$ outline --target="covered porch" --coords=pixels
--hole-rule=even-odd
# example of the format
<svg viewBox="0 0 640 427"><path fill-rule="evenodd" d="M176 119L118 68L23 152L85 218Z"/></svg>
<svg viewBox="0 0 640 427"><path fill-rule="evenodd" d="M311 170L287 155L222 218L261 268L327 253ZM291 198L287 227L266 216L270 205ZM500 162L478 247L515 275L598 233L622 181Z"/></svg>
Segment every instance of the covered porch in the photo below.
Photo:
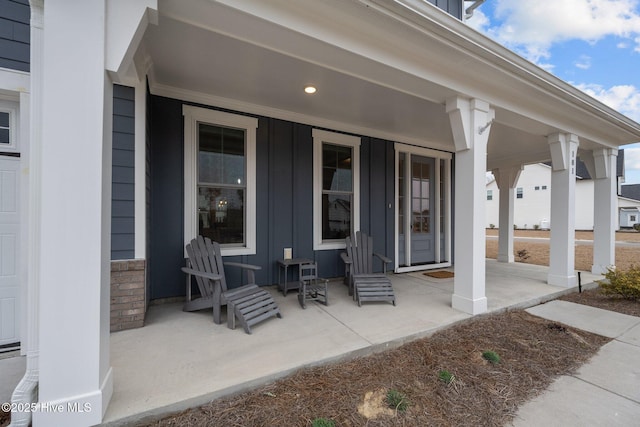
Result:
<svg viewBox="0 0 640 427"><path fill-rule="evenodd" d="M472 30L461 21L424 1L210 1L148 0L136 2L104 1L68 3L33 1L30 115L32 148L28 251L30 274L25 296L25 351L29 356L28 383L18 395L29 402L37 385L39 402L91 403L92 413L34 413L34 425L88 425L164 408L178 409L314 363L366 352L421 335L476 314L539 300L575 284L572 229L576 156L585 157L598 180L595 191L596 223L594 271L613 263L614 174L610 173L617 147L640 137L639 125ZM314 258L324 268L340 269L341 239L323 234L329 216L313 215L324 207L322 171L324 146L346 147L353 180L345 194L351 213L346 230L365 230L400 267L400 246L405 247L405 264L422 269L429 262L458 266L454 280L431 283L419 272L393 276L399 307L369 306L358 309L336 283L330 307L301 310L294 298L279 300L285 318L259 325L253 337L212 325L210 314L183 314L178 306L151 306L142 330L110 334L110 269L116 250L124 249L123 260L144 263L145 300L180 297L183 286L184 245L199 232L198 126L242 130L246 173L233 182L204 182L246 193L239 245L228 247L228 259L264 266L258 284L273 284L283 247L298 248L294 256ZM501 261L510 262L513 187L522 164L553 161L551 267L510 275L513 265L485 264L485 172L495 170L501 188ZM417 177L400 169L403 152L408 165L411 154L434 167L421 178L431 198L401 196L401 179ZM424 218L434 249L427 261L411 262L412 243L401 234L410 235L415 223L408 213ZM116 94L123 85L134 92L125 109ZM312 84L319 90L310 98L302 88ZM212 382L222 377L212 369L226 368L223 383ZM69 268L70 253L82 261ZM408 199L424 200L417 211ZM121 150L123 132L131 144Z"/></svg>
<svg viewBox="0 0 640 427"><path fill-rule="evenodd" d="M213 325L210 309L194 313L181 312L181 303L154 305L149 308L145 328L111 333L111 361L115 376L113 397L104 419L106 425L123 425L148 417L155 417L202 404L214 399L260 386L285 376L300 368L361 356L394 347L410 340L428 336L440 329L473 316L451 308L454 279L437 279L426 276L421 272L390 274L396 293L398 305L369 303L359 308L347 294L347 288L338 279L330 282L330 304L326 306L310 302L305 310L299 306L295 291L286 297L270 288L283 314L283 319L274 319L256 326L252 335L246 335L240 327L233 331L222 325ZM547 285L548 268L529 264L508 264L486 260L486 290L489 312L532 306L575 290ZM583 272L583 283L591 283L599 277Z"/></svg>

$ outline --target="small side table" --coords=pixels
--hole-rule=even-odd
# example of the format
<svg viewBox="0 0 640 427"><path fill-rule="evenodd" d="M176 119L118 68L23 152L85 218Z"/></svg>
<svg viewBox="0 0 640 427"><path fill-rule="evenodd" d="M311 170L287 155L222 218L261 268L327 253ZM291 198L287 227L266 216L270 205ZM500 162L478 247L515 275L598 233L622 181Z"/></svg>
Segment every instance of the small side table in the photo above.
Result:
<svg viewBox="0 0 640 427"><path fill-rule="evenodd" d="M289 266L298 266L304 264L314 263L314 260L309 259L305 258L295 258L291 259L279 259L277 262L279 266L278 273L278 288L283 292L283 296L286 296L288 289L299 289L299 282L297 281L288 282L288 270ZM281 280L281 273L284 269L284 281Z"/></svg>

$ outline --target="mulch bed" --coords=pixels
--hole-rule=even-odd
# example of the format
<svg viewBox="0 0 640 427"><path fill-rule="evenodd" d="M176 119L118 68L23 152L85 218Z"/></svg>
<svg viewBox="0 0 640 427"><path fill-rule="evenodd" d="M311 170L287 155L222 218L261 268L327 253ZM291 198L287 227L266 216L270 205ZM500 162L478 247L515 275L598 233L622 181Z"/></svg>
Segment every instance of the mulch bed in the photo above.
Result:
<svg viewBox="0 0 640 427"><path fill-rule="evenodd" d="M578 292L569 294L560 298L559 299L571 302L592 306L625 314L640 317L640 300L633 300L612 296L606 296L600 293L600 289L596 288L578 293Z"/></svg>

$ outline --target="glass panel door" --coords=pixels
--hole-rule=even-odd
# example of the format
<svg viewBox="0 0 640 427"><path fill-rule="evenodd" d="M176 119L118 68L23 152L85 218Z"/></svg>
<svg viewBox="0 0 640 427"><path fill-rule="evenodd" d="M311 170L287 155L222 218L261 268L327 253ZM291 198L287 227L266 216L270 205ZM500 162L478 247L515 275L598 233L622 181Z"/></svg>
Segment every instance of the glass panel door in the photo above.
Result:
<svg viewBox="0 0 640 427"><path fill-rule="evenodd" d="M434 220L435 206L432 205L437 202L434 197L435 191L435 168L434 159L430 158L413 155L411 158L411 210L412 214L411 231L411 265L430 263L435 262L434 234Z"/></svg>

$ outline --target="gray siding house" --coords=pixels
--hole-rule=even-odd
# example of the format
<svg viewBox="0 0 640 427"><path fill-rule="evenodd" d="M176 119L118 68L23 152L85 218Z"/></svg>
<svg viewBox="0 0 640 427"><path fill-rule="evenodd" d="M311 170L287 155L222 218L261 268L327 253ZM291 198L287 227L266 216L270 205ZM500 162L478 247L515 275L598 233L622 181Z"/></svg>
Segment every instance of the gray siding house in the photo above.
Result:
<svg viewBox="0 0 640 427"><path fill-rule="evenodd" d="M0 286L0 349L18 346L27 357L27 372L14 393L15 402L91 404L92 412L45 412L12 414L19 425L93 425L101 423L114 390L109 348L111 331L142 326L149 301L185 296L185 243L200 233L221 241L225 260L262 265L256 281L264 287L278 282L277 261L289 247L295 256L316 259L323 277L341 277L344 237L360 229L374 236L375 250L390 256L395 274L457 264L451 307L473 315L487 311L485 288L485 172L493 169L500 187L500 253L512 250L514 188L521 165L552 161L552 215L559 228L552 230L548 283L570 288L576 281L572 260L575 170L577 156L588 164L594 180L594 204L612 208L616 195L615 161L619 146L640 139L640 125L567 84L465 25L465 8L478 3L459 0L295 0L98 0L92 1L0 0L0 219L14 262L3 262ZM601 209L596 218L593 271L613 263L613 209Z"/></svg>

